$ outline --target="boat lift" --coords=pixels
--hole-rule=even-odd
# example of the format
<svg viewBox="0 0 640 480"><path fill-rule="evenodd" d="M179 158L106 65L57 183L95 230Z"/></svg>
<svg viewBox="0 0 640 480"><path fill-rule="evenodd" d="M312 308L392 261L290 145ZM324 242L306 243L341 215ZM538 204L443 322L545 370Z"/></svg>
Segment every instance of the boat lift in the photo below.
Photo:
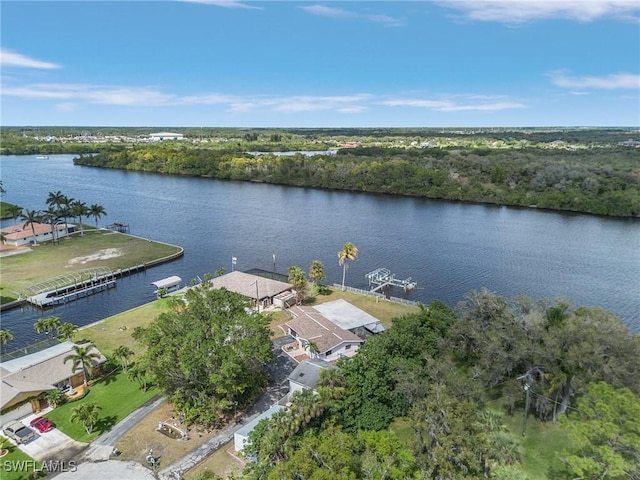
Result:
<svg viewBox="0 0 640 480"><path fill-rule="evenodd" d="M405 292L413 289L417 287L417 282L412 281L411 277L404 279L396 279L394 274L392 274L388 268L379 268L365 275L369 282L370 290L372 292L385 289L383 288L390 286L403 288Z"/></svg>

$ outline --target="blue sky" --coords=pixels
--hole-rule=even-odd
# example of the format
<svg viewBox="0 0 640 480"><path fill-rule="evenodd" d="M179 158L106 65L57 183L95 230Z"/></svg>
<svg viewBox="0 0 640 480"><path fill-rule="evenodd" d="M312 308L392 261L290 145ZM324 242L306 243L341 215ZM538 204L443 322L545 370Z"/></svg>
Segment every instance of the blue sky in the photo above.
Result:
<svg viewBox="0 0 640 480"><path fill-rule="evenodd" d="M220 127L379 127L640 126L640 3L636 0L530 0L352 1L134 1L1 1L1 125L171 126Z"/></svg>

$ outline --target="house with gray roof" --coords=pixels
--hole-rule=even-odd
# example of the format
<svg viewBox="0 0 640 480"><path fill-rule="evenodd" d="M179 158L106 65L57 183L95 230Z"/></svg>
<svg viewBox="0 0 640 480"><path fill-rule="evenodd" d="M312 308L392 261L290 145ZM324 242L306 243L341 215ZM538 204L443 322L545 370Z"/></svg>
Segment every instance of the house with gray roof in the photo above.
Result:
<svg viewBox="0 0 640 480"><path fill-rule="evenodd" d="M209 280L213 287L217 289L224 288L229 291L237 293L252 300L255 305L256 301L261 309L267 308L278 303L277 297L282 297L282 294L291 293L293 288L292 284L239 271L234 271Z"/></svg>
<svg viewBox="0 0 640 480"><path fill-rule="evenodd" d="M314 390L320 378L321 371L325 369L338 368L337 366L319 358L311 358L313 359L305 360L298 364L288 377L289 385L289 396L297 391L301 391L305 389L309 389Z"/></svg>
<svg viewBox="0 0 640 480"><path fill-rule="evenodd" d="M0 423L4 423L40 411L48 406L47 400L41 397L48 391L68 385L72 388L80 385L84 382L81 367L73 368L73 361L64 362L65 358L73 353L73 347L77 345L69 340L41 351L4 362L0 364ZM93 346L90 351L99 353L100 357L94 367L102 363L107 359Z"/></svg>
<svg viewBox="0 0 640 480"><path fill-rule="evenodd" d="M326 318L313 307L294 306L289 310L295 317L286 324L288 334L295 338L299 348L305 350L310 358L320 358L327 361L334 361L340 358L353 356L364 341L355 334L338 326Z"/></svg>

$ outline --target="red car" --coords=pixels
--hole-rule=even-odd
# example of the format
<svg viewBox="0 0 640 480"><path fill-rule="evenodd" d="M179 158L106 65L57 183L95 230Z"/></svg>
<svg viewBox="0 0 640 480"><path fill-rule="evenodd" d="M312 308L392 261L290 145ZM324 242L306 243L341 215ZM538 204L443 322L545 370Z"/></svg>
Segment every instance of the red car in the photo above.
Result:
<svg viewBox="0 0 640 480"><path fill-rule="evenodd" d="M30 426L37 429L41 433L47 432L55 427L54 423L46 417L37 417L30 422Z"/></svg>

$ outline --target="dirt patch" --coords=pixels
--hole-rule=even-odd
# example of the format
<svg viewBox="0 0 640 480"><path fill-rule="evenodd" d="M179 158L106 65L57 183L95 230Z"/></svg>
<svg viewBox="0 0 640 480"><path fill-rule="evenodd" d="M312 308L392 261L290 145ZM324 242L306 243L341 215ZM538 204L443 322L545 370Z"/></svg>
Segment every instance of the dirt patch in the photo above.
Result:
<svg viewBox="0 0 640 480"><path fill-rule="evenodd" d="M116 258L123 255L122 251L117 248L107 248L90 255L77 257L70 259L67 266L70 266L79 264L83 265L89 262L114 258Z"/></svg>
<svg viewBox="0 0 640 480"><path fill-rule="evenodd" d="M215 435L218 431L213 429L209 431L193 427L188 430L189 440L178 440L170 438L157 431L159 422L173 421L177 415L171 404L164 403L151 413L123 437L116 446L122 453L121 460L134 460L144 465L149 450L153 450L154 457L158 458L160 463L160 469L164 468L171 464ZM185 429L184 425L178 424L178 428Z"/></svg>

